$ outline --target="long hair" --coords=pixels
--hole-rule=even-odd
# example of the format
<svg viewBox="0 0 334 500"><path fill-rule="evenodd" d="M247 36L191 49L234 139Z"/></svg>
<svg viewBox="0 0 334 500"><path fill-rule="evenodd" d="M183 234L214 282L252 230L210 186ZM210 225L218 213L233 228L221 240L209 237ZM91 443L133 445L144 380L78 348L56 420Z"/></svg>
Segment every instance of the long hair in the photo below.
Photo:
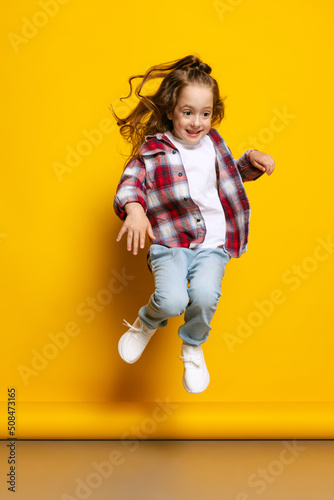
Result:
<svg viewBox="0 0 334 500"><path fill-rule="evenodd" d="M171 131L173 127L172 121L166 115L173 112L182 89L187 85L193 84L210 87L213 93L213 111L211 125L219 124L224 116L224 105L220 95L217 81L210 74L212 68L195 56L191 55L178 60L151 67L142 75L136 75L129 78L130 93L125 97L121 98L122 101L131 97L133 93L132 81L138 78L142 79L133 92L139 101L135 108L124 118L117 116L112 106L110 106L113 115L117 122L121 134L127 142L131 144L132 148L130 159L138 154L146 136ZM143 95L141 91L146 83L159 78L163 79L157 91L150 95Z"/></svg>

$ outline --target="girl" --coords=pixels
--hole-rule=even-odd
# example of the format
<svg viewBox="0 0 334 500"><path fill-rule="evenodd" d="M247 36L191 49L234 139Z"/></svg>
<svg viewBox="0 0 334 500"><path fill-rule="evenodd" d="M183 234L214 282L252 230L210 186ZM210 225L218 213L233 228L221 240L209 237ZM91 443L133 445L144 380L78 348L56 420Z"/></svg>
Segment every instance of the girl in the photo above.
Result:
<svg viewBox="0 0 334 500"><path fill-rule="evenodd" d="M211 75L211 68L194 56L188 56L179 60L152 67L144 74L129 79L131 97L133 78L142 78L135 92L140 101L133 111L123 119L114 114L122 135L132 144L132 152L119 183L114 203L115 212L124 222L117 237L118 242L127 232L127 250L136 255L139 248L144 248L146 232L151 241L148 263L154 275L155 289L147 304L141 308L133 325L124 322L129 328L119 341L119 354L125 362L133 363L139 359L150 339L157 329L165 327L169 318L184 315L184 322L177 332L183 341L181 351L184 364L183 385L189 393L200 393L206 389L210 380L201 345L208 339L211 322L221 294L221 284L226 265L232 257L238 258L246 251L250 209L242 181L255 180L265 172L270 175L274 168L274 160L270 155L254 150L246 151L239 160L234 160L229 149L220 135L212 126L220 123L224 115L224 107L216 80ZM141 91L147 82L158 78L163 79L157 91L150 95L143 95Z"/></svg>

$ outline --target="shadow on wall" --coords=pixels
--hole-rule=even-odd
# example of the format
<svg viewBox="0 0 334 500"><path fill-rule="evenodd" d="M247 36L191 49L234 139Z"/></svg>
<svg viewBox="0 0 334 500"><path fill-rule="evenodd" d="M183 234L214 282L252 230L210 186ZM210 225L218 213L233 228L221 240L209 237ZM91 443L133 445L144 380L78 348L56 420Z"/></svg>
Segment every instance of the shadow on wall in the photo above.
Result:
<svg viewBox="0 0 334 500"><path fill-rule="evenodd" d="M103 241L103 255L107 254L108 267L112 274L116 275L120 292L113 295L111 307L108 307L107 320L110 326L107 334L111 336L112 360L117 365L112 368L109 383L109 392L105 397L111 401L145 401L148 394L152 394L157 385L155 374L161 372L161 352L167 350L170 342L166 343L166 335L170 340L169 327L159 330L150 342L142 357L135 364L127 364L120 357L118 353L118 342L120 337L129 328L123 324L123 319L132 325L138 315L139 308L147 303L154 290L154 279L147 265L147 254L149 247L149 242L147 241L146 247L135 256L126 250L126 240L124 236L120 242L116 243L116 237L121 226L121 220L110 225L110 213L104 224L105 231L102 227Z"/></svg>

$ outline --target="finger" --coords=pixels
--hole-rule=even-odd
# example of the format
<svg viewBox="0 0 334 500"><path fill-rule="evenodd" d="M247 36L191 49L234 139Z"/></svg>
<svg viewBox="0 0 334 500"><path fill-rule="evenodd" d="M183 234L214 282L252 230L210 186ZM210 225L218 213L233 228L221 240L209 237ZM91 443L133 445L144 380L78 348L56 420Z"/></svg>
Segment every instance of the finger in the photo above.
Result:
<svg viewBox="0 0 334 500"><path fill-rule="evenodd" d="M254 164L252 165L259 169L263 171L266 171L266 168L261 164L257 161L255 160L254 159L252 164Z"/></svg>
<svg viewBox="0 0 334 500"><path fill-rule="evenodd" d="M137 255L138 251L138 247L139 237L137 232L135 232L133 236L133 254L136 255Z"/></svg>
<svg viewBox="0 0 334 500"><path fill-rule="evenodd" d="M145 243L146 231L141 231L139 235L139 241L140 247L142 250L145 246Z"/></svg>
<svg viewBox="0 0 334 500"><path fill-rule="evenodd" d="M118 243L121 239L123 235L126 231L126 229L124 227L123 225L117 236L116 240Z"/></svg>
<svg viewBox="0 0 334 500"><path fill-rule="evenodd" d="M127 238L127 250L130 251L131 251L132 247L133 234L132 231L128 231Z"/></svg>
<svg viewBox="0 0 334 500"><path fill-rule="evenodd" d="M153 232L151 224L150 223L147 229L147 233L149 237L151 240L155 240L156 239Z"/></svg>
<svg viewBox="0 0 334 500"><path fill-rule="evenodd" d="M271 165L270 163L267 169L267 174L270 175L273 173L275 167L275 163L271 163Z"/></svg>

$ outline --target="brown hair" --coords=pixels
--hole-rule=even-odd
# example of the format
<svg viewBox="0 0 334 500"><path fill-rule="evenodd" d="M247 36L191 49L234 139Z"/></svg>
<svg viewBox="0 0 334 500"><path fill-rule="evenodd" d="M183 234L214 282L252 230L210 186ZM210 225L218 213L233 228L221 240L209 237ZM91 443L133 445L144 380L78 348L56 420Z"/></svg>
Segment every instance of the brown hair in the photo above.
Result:
<svg viewBox="0 0 334 500"><path fill-rule="evenodd" d="M172 121L167 117L167 113L173 112L178 100L181 91L186 85L195 84L211 87L213 94L213 111L211 125L220 123L224 116L224 105L220 95L217 81L210 74L212 68L195 56L191 55L181 59L149 68L144 75L133 76L129 79L130 93L125 97L121 98L121 101L130 97L133 93L132 80L139 78L143 79L135 89L135 94L139 99L137 106L124 118L118 117L111 105L111 110L120 128L120 133L132 146L130 159L137 155L141 146L147 135L152 135L161 132L171 131L173 127ZM163 78L159 88L153 95L142 95L141 91L148 81L159 78Z"/></svg>

